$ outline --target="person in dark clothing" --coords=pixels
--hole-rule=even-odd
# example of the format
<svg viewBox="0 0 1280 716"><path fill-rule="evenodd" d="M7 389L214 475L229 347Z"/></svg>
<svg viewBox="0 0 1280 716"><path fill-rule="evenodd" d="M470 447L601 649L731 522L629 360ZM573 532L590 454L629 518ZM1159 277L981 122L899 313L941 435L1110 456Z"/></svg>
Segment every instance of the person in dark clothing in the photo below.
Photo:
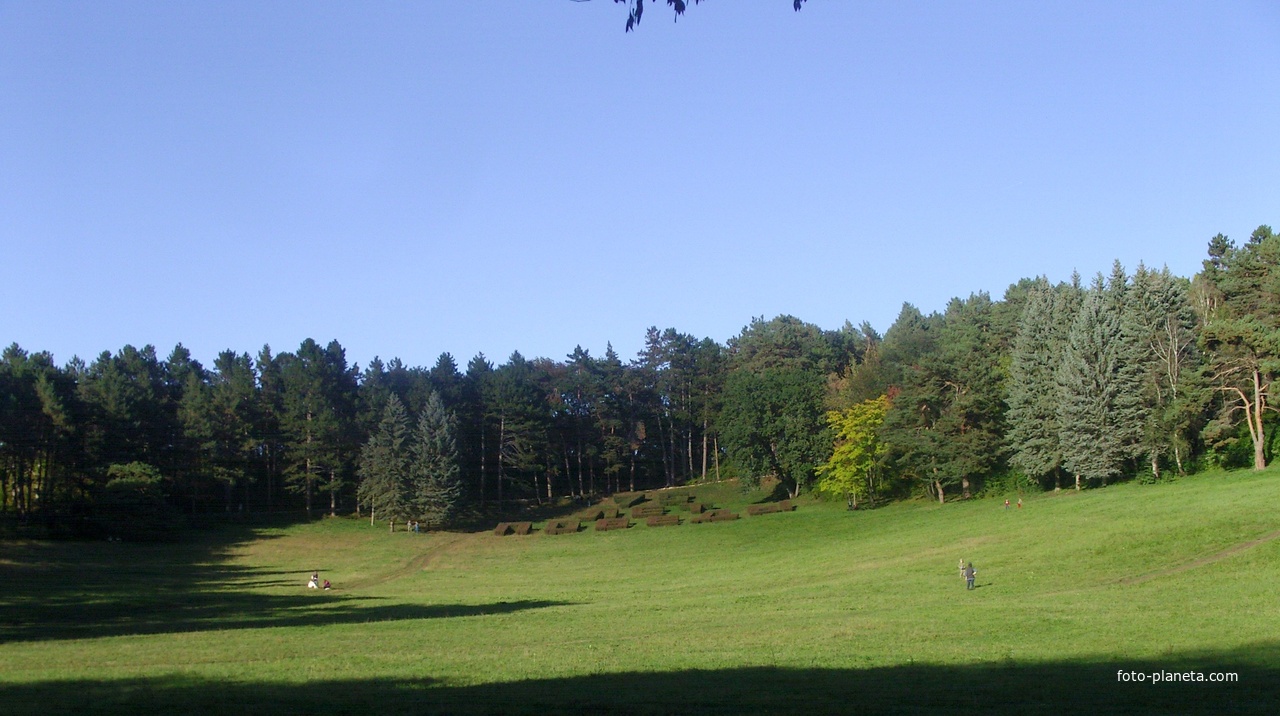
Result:
<svg viewBox="0 0 1280 716"><path fill-rule="evenodd" d="M966 581L967 589L971 590L975 588L976 571L971 563L969 563L964 570L964 576Z"/></svg>

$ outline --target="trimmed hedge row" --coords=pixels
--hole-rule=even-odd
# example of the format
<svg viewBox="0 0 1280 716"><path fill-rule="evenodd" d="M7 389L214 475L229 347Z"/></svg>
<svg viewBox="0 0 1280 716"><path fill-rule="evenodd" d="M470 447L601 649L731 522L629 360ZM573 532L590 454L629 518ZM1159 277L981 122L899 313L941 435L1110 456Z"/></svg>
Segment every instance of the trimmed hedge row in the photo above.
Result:
<svg viewBox="0 0 1280 716"><path fill-rule="evenodd" d="M601 519L595 522L595 529L598 531L605 531L619 529L626 529L632 527L631 519L624 517L609 519Z"/></svg>
<svg viewBox="0 0 1280 716"><path fill-rule="evenodd" d="M613 495L611 499L618 505L620 509L625 509L645 500L644 493L621 493Z"/></svg>
<svg viewBox="0 0 1280 716"><path fill-rule="evenodd" d="M634 506L631 511L631 516L637 519L663 515L665 512L664 508L658 504Z"/></svg>
<svg viewBox="0 0 1280 716"><path fill-rule="evenodd" d="M544 529L544 534L553 535L577 533L580 527L580 521L575 519L567 520L549 521Z"/></svg>
<svg viewBox="0 0 1280 716"><path fill-rule="evenodd" d="M688 520L692 523L700 523L729 521L739 519L739 515L727 509L712 510L696 515Z"/></svg>
<svg viewBox="0 0 1280 716"><path fill-rule="evenodd" d="M594 522L596 531L604 531L631 528L634 523L627 516L620 516L619 508L613 507L587 509L577 519L555 520L547 522L543 530L547 535L571 534L580 531L582 521ZM631 518L644 519L649 527L677 526L683 523L678 515L667 515L664 506L675 505L686 507L685 500L694 500L694 495L660 495L654 504L639 505L631 510ZM740 515L727 509L712 509L709 505L699 502L690 502L686 506L693 515L687 521L691 523L722 522L739 519ZM780 502L755 504L747 506L747 515L754 516L794 510L795 506L788 499ZM498 524L493 531L496 536L517 535L528 535L533 529L533 522L504 522ZM631 506L644 500L644 496L634 493L626 496L615 495L614 499L621 505Z"/></svg>
<svg viewBox="0 0 1280 716"><path fill-rule="evenodd" d="M777 503L766 503L749 505L747 508L748 515L755 516L780 512L793 511L794 507L788 499Z"/></svg>

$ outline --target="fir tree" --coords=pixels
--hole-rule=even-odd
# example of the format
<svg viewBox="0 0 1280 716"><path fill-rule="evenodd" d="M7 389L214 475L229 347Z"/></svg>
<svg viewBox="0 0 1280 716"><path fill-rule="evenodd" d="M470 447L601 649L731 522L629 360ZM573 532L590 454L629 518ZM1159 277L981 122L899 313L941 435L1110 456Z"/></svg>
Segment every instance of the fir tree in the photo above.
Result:
<svg viewBox="0 0 1280 716"><path fill-rule="evenodd" d="M420 416L412 445L409 469L409 501L415 515L426 520L428 525L445 523L456 514L462 498L462 483L456 442L457 422L453 413L446 408L439 394L432 390Z"/></svg>
<svg viewBox="0 0 1280 716"><path fill-rule="evenodd" d="M410 513L409 489L410 477L409 423L407 410L397 396L393 393L387 397L381 420L361 452L358 469L359 483L357 494L361 503L370 507L370 523L379 518L393 521L406 518Z"/></svg>
<svg viewBox="0 0 1280 716"><path fill-rule="evenodd" d="M1127 344L1133 346L1142 386L1142 399L1146 412L1141 438L1143 449L1148 457L1152 478L1159 479L1162 457L1171 453L1179 473L1183 472L1183 457L1189 446L1189 433L1202 410L1206 399L1200 380L1195 342L1195 318L1188 295L1188 282L1172 277L1167 268L1157 272L1139 265L1128 294L1123 324Z"/></svg>
<svg viewBox="0 0 1280 716"><path fill-rule="evenodd" d="M1122 298L1117 298L1114 286L1105 286L1100 275L1085 297L1070 330L1065 354L1057 375L1062 394L1058 412L1059 432L1064 467L1075 474L1077 490L1082 478L1106 480L1122 473L1126 461L1135 454L1142 426L1139 390L1133 366L1125 363L1131 357L1124 346L1119 308Z"/></svg>
<svg viewBox="0 0 1280 716"><path fill-rule="evenodd" d="M1011 462L1030 476L1038 478L1058 473L1062 460L1057 416L1061 393L1055 377L1063 355L1065 334L1055 313L1056 293L1043 278L1029 293L1014 342L1010 360L1010 380L1007 400L1009 429L1006 437L1012 451Z"/></svg>

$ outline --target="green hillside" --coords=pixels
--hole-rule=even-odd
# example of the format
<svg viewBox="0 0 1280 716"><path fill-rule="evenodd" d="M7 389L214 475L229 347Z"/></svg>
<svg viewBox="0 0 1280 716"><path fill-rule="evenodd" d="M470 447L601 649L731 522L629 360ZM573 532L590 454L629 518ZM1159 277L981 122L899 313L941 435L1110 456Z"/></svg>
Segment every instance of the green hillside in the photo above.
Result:
<svg viewBox="0 0 1280 716"><path fill-rule="evenodd" d="M152 546L123 543L2 543L0 554L0 705L14 714L174 712L279 713L763 713L902 712L1274 713L1280 694L1280 471L1218 473L1155 486L1127 485L1026 498L1021 510L994 499L951 504L909 503L849 514L839 505L800 501L798 511L715 523L565 535L395 534L352 518L292 526L220 531L197 543ZM1230 683L1118 682L1118 671L1237 673ZM699 498L740 511L754 498L724 485L702 489ZM967 592L956 567L962 557L977 567L977 589ZM304 587L313 568L335 584L329 593Z"/></svg>

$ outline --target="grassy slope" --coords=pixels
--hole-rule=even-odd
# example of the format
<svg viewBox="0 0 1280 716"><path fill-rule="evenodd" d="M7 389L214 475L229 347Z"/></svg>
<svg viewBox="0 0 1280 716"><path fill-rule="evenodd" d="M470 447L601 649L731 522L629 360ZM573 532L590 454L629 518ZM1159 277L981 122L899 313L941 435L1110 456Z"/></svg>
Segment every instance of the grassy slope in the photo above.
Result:
<svg viewBox="0 0 1280 716"><path fill-rule="evenodd" d="M943 505L915 503L850 514L835 505L803 504L797 512L722 523L559 536L409 535L345 518L263 531L241 541L179 546L7 544L0 558L0 702L22 712L170 710L192 701L214 711L329 713L408 708L445 711L787 712L860 708L900 712L1007 708L1010 712L1109 711L1272 711L1280 690L1280 538L1249 544L1280 531L1277 472L1204 476L1158 487L1130 485L1027 499L1025 509L1002 510L1002 499ZM1239 671L1241 683L1187 686L1116 684L1115 669ZM954 566L962 556L978 567L978 590L966 592ZM327 594L302 588L313 567L339 588ZM722 490L718 503L744 499Z"/></svg>

